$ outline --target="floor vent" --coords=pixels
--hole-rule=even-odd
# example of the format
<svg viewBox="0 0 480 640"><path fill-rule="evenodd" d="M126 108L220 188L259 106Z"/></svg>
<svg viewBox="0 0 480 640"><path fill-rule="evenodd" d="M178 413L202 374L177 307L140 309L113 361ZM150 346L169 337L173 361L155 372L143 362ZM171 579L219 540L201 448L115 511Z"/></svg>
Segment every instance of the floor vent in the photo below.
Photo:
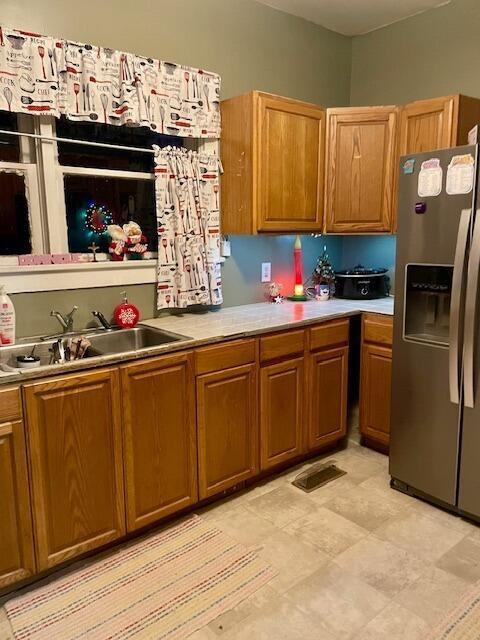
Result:
<svg viewBox="0 0 480 640"><path fill-rule="evenodd" d="M306 492L310 492L346 474L346 472L340 469L334 464L319 463L314 465L307 470L301 473L293 480L292 484L298 488Z"/></svg>

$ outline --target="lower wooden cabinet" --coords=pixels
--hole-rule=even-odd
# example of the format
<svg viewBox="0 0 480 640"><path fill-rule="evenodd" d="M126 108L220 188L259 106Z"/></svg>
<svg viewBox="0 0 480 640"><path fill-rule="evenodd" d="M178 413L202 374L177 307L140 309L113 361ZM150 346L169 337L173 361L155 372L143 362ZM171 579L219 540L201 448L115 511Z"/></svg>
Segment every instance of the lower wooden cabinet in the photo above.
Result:
<svg viewBox="0 0 480 640"><path fill-rule="evenodd" d="M364 316L362 330L359 424L362 436L368 441L379 444L385 447L389 445L391 397L392 346L392 318L370 314Z"/></svg>
<svg viewBox="0 0 480 640"><path fill-rule="evenodd" d="M19 388L0 388L0 590L28 577L103 546L201 500L217 495L271 468L338 441L346 433L349 320L339 319L309 328L273 333L257 339L236 340L114 367L31 382L23 386L23 423ZM368 398L373 376L385 377L388 349L384 345L364 345L362 392ZM370 427L378 429L383 415L378 407L363 414ZM377 326L371 323L370 338L380 339Z"/></svg>
<svg viewBox="0 0 480 640"><path fill-rule="evenodd" d="M26 385L24 390L31 477L32 501L37 562L38 569L43 570L119 538L125 533L121 416L118 370L105 369Z"/></svg>
<svg viewBox="0 0 480 640"><path fill-rule="evenodd" d="M348 346L339 346L341 347L327 349L310 354L309 367L309 386L310 408L308 436L308 446L310 450L322 447L340 439L346 434L347 391L348 385Z"/></svg>
<svg viewBox="0 0 480 640"><path fill-rule="evenodd" d="M33 575L35 571L35 564L29 491L24 432L23 424L21 420L0 424L0 589Z"/></svg>
<svg viewBox="0 0 480 640"><path fill-rule="evenodd" d="M201 499L209 497L229 488L257 474L259 470L256 374L256 364L252 363L198 376L196 384L197 390L198 459L199 471L199 495ZM227 351L229 346L223 347Z"/></svg>
<svg viewBox="0 0 480 640"><path fill-rule="evenodd" d="M123 409L124 413L124 441L127 529L131 531L146 525L198 501L197 474L197 451L195 413L195 391L191 352L167 356L121 367Z"/></svg>
<svg viewBox="0 0 480 640"><path fill-rule="evenodd" d="M304 356L261 367L260 372L260 437L261 469L265 470L299 456L303 449L304 358Z"/></svg>

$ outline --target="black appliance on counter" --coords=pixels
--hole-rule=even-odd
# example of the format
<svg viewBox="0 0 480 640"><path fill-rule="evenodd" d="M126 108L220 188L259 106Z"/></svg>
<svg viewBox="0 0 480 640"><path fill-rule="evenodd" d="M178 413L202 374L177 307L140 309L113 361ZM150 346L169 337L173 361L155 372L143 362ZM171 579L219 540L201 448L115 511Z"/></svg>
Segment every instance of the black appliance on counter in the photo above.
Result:
<svg viewBox="0 0 480 640"><path fill-rule="evenodd" d="M376 299L389 296L390 288L390 280L387 275L387 269L366 269L362 265L358 265L351 269L335 272L335 295L337 298L352 299Z"/></svg>

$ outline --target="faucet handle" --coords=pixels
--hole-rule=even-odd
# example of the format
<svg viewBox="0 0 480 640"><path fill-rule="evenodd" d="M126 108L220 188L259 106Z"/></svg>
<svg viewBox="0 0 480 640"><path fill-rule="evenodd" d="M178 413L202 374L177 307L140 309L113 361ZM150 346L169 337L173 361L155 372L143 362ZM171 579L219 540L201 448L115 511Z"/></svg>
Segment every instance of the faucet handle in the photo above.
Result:
<svg viewBox="0 0 480 640"><path fill-rule="evenodd" d="M72 309L67 315L68 318L72 318L74 314L78 309L78 306L76 305L74 305Z"/></svg>
<svg viewBox="0 0 480 640"><path fill-rule="evenodd" d="M92 315L97 318L100 323L102 324L103 328L107 330L111 330L113 328L112 327L103 314L103 313L97 310L92 310Z"/></svg>

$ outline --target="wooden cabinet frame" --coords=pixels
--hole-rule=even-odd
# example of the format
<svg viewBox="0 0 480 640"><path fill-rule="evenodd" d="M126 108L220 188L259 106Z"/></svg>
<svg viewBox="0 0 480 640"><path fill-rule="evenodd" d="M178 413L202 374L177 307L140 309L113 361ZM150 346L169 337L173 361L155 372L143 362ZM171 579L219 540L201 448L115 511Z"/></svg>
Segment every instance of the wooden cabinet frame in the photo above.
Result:
<svg viewBox="0 0 480 640"><path fill-rule="evenodd" d="M0 485L4 490L0 496L0 515L0 527L7 522L11 524L10 537L0 536L0 549L2 553L0 560L0 589L7 587L34 574L36 569L35 561L29 488L24 428L21 419L0 424L0 460L3 449L8 460L0 469ZM4 399L6 394L0 394Z"/></svg>
<svg viewBox="0 0 480 640"><path fill-rule="evenodd" d="M122 396L124 413L123 426L127 529L132 531L157 521L198 501L197 470L197 444L195 410L195 390L193 370L193 352L162 356L143 362L121 366ZM169 436L177 437L184 446L175 452L179 457L173 458L166 442ZM168 477L175 477L178 486L183 484L183 492L175 494ZM142 510L139 503L141 497L150 503L149 509ZM146 397L139 399L137 385L143 385ZM142 455L142 446L144 463L139 462L137 455ZM175 402L174 408L167 407L168 402ZM172 388L179 377L178 388ZM169 417L168 424L164 425L165 416Z"/></svg>
<svg viewBox="0 0 480 640"><path fill-rule="evenodd" d="M394 214L394 190L397 159L397 131L398 109L394 106L386 107L357 107L333 109L327 109L327 136L325 194L325 231L335 233L387 233L391 231ZM375 211L376 219L370 219L365 216L372 214L372 206L368 203L357 203L356 207L363 207L359 212L359 218L350 220L342 219L346 211L338 211L336 201L336 192L350 193L349 208L354 208L353 201L359 200L362 182L367 184L371 177L362 174L362 164L361 137L355 128L366 127L379 124L385 126L386 138L384 148L376 149L375 152L384 156L382 182L379 186L381 203L379 211ZM353 127L354 137L354 151L351 160L352 171L355 179L342 176L338 158L341 153L339 134L342 127Z"/></svg>
<svg viewBox="0 0 480 640"><path fill-rule="evenodd" d="M126 533L125 523L121 413L118 369L104 369L28 384L24 388L29 455L36 552L38 568L43 570L116 540ZM97 402L109 402L108 413L111 417L109 438L112 451L112 527L80 538L73 544L57 542L56 548L50 536L52 511L57 507L54 496L49 494L54 487L47 484L47 472L52 469L52 462L49 458L48 447L44 432L51 427L46 421L42 408L42 398L56 399L62 404L62 397L74 396L89 388L93 393L98 392ZM73 514L57 513L57 533L59 537L72 526L86 529L93 526L90 519L98 515L91 510L88 517L80 510L83 499L80 488L85 479L76 474L84 473L80 460L76 460L81 446L85 453L88 443L75 440L78 434L75 427L81 416L71 414L72 408L66 403L66 419L62 420L61 414L55 416L60 429L70 429L69 442L58 442L60 448L67 446L72 463L72 477L71 498L75 503L75 517L79 519L77 524L67 522ZM95 407L85 406L84 411L95 411ZM59 450L51 453L60 457L63 453ZM91 501L89 509L95 509ZM103 393L106 387L110 393ZM92 457L96 453L92 447Z"/></svg>
<svg viewBox="0 0 480 640"><path fill-rule="evenodd" d="M307 439L309 451L321 448L344 437L347 429L347 402L348 380L348 362L349 346L340 346L312 353L309 355L308 372L309 382L308 386L310 394L309 399L309 426ZM330 363L334 363L339 368L338 375L341 387L335 387L334 392L328 389L323 389L319 382L318 377L322 367ZM334 403L330 413L336 414L333 420L334 428L325 424L326 419L331 416L327 415L328 402ZM331 429L322 433L323 425Z"/></svg>
<svg viewBox="0 0 480 640"><path fill-rule="evenodd" d="M321 231L323 224L325 119L327 114L322 107L297 100L256 91L221 102L222 120L221 152L224 169L222 180L222 231L226 234L253 234L269 232L286 233L310 231ZM298 126L298 135L306 137L306 142L312 142L311 148L287 139L289 132L280 119L275 125L278 129L270 135L270 114L293 118L294 125ZM309 140L306 128L316 129L315 140ZM288 215L275 216L277 208L287 209ZM279 162L279 148L283 149L287 145L285 157ZM302 170L301 179L295 178L295 170ZM315 202L310 211L307 205L308 198ZM301 216L302 198L306 209ZM302 181L310 187L303 189ZM294 207L289 200L297 202Z"/></svg>
<svg viewBox="0 0 480 640"><path fill-rule="evenodd" d="M304 420L305 374L304 357L300 357L262 366L260 370L260 451L261 469L266 470L300 456L304 449ZM290 416L281 413L275 416L275 404L281 404L286 398L276 397L272 391L275 378L294 375L293 424L284 421ZM293 446L289 446L277 451L272 451L272 444L275 439L272 432L274 430L282 431L285 439L293 435Z"/></svg>
<svg viewBox="0 0 480 640"><path fill-rule="evenodd" d="M197 377L197 418L198 440L199 478L199 493L200 499L204 499L230 488L256 475L259 471L259 446L257 396L257 364L252 363L201 375ZM221 393L220 385L225 384L246 381L248 394L242 400L242 405L245 411L246 449L239 452L240 456L244 453L246 458L244 467L235 471L224 471L222 476L218 467L223 461L219 458L220 452L215 452L212 457L209 449L207 432L211 415L212 407L207 400L208 388L212 385L216 385ZM224 417L228 422L229 415L227 411ZM230 426L226 423L225 428ZM212 475L216 480L211 479Z"/></svg>
<svg viewBox="0 0 480 640"><path fill-rule="evenodd" d="M359 403L359 422L360 432L366 442L375 444L383 450L389 446L391 387L391 375L393 328L393 322L391 317L374 314L364 314L362 318L362 326ZM381 375L374 375L373 365L380 365L382 369Z"/></svg>

